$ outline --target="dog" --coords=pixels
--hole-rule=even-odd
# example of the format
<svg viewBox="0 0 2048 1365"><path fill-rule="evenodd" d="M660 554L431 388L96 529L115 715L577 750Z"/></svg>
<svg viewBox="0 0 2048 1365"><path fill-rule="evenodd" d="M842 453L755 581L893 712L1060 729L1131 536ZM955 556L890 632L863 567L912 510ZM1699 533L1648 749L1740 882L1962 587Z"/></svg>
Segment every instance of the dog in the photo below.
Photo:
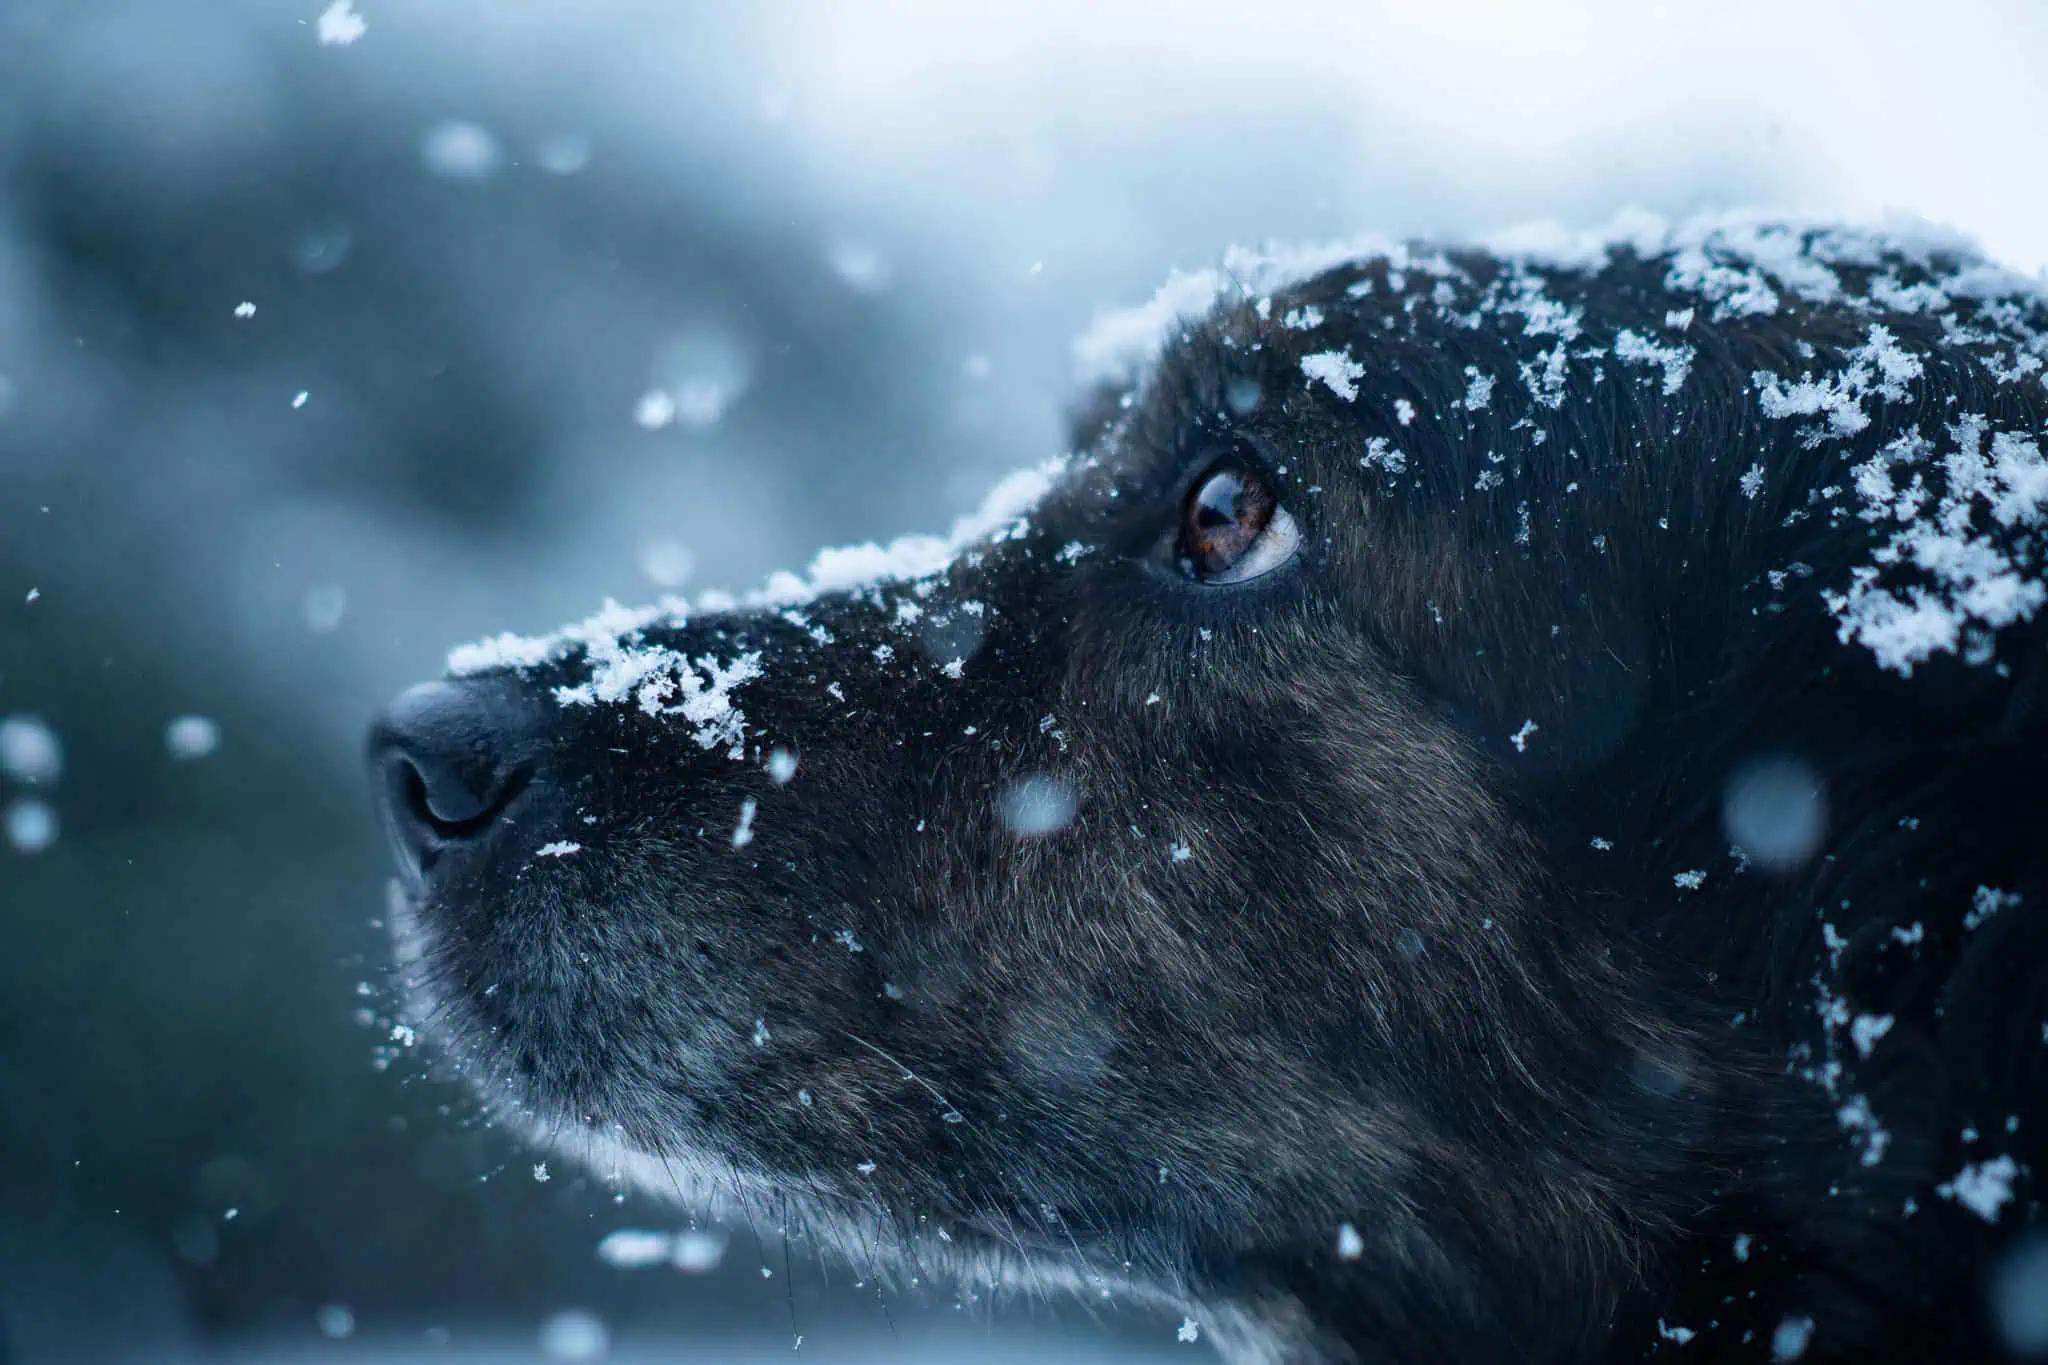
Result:
<svg viewBox="0 0 2048 1365"><path fill-rule="evenodd" d="M502 1122L656 1192L728 1215L771 1197L807 1228L978 1293L1047 1285L1165 1306L1232 1361L1987 1360L2048 1350L2038 1178L2048 1131L2047 588L2048 291L1933 230L1726 218L1438 247L1380 241L1227 258L1094 329L1069 457L1010 478L948 534L830 552L744 596L616 608L544 638L503 636L454 651L448 677L405 693L372 732L371 767L397 858L398 967L411 1005Z"/></svg>

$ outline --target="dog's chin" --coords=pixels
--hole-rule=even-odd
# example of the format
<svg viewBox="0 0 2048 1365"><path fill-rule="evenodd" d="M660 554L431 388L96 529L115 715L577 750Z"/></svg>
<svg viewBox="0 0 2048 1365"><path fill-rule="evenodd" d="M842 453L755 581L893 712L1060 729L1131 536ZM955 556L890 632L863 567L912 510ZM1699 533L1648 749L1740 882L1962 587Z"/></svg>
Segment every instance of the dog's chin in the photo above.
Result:
<svg viewBox="0 0 2048 1365"><path fill-rule="evenodd" d="M445 946L433 927L433 907L394 878L387 891L386 921L394 942L396 1017L415 1034L428 1075L460 1085L472 1095L486 1117L529 1150L534 1161L583 1171L613 1193L647 1198L685 1218L751 1229L755 1238L792 1236L851 1258L862 1274L900 1290L923 1283L954 1285L966 1303L1071 1292L1094 1302L1107 1297L1159 1311L1184 1312L1195 1306L1176 1274L1150 1275L1115 1257L1076 1261L1071 1239L1029 1237L1007 1217L940 1222L903 1216L870 1191L841 1188L830 1178L778 1180L680 1139L656 1145L635 1141L627 1125L595 1105L583 1112L527 1088L479 1012L439 959Z"/></svg>
<svg viewBox="0 0 2048 1365"><path fill-rule="evenodd" d="M433 926L433 912L425 897L394 877L387 885L385 917L394 948L394 1015L420 1047L429 1076L465 1087L488 1118L543 1158L579 1167L617 1192L631 1191L678 1206L699 1217L731 1219L746 1215L750 1203L779 1192L767 1181L680 1143L658 1149L632 1141L626 1123L607 1115L604 1103L566 1103L525 1083L475 1001L470 1000L440 957L445 946Z"/></svg>

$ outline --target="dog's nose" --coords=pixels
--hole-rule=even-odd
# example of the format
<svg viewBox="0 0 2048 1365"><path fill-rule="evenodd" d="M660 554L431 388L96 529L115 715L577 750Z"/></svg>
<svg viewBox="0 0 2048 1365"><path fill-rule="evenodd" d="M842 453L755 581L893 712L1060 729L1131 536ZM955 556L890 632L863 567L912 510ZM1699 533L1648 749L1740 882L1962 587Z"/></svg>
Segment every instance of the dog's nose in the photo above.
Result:
<svg viewBox="0 0 2048 1365"><path fill-rule="evenodd" d="M517 699L492 685L442 681L420 684L399 695L372 729L369 744L371 774L386 828L405 879L416 887L446 849L480 841L505 813L531 777L531 761L537 736L532 715Z"/></svg>

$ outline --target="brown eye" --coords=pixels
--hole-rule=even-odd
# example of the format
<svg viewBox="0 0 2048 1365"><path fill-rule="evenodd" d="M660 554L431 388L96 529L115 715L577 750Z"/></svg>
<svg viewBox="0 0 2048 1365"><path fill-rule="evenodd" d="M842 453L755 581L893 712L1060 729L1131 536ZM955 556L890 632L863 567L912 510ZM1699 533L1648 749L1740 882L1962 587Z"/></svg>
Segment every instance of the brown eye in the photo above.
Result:
<svg viewBox="0 0 2048 1365"><path fill-rule="evenodd" d="M1285 564L1299 544L1299 531L1262 475L1244 463L1228 459L1211 467L1189 490L1182 511L1177 553L1183 573L1201 582L1217 584L1244 582Z"/></svg>

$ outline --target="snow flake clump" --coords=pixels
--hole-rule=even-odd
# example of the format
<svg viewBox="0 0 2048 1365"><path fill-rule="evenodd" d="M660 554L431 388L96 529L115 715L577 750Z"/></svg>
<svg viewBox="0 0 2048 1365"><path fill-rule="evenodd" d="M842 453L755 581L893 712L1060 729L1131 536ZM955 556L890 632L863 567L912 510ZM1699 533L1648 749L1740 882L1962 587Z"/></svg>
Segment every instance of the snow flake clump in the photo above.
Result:
<svg viewBox="0 0 2048 1365"><path fill-rule="evenodd" d="M1377 468L1390 475L1399 475L1407 470L1407 456L1403 451L1392 447L1386 437L1373 437L1368 439L1366 454L1358 461L1362 467Z"/></svg>
<svg viewBox="0 0 2048 1365"><path fill-rule="evenodd" d="M649 716L677 716L692 727L692 737L702 749L726 747L734 758L743 756L744 716L731 697L738 688L762 676L759 652L742 653L723 663L709 655L688 658L678 650L646 641L646 631L656 627L679 628L688 620L686 604L672 597L646 608L625 608L609 599L596 615L548 636L532 637L504 634L452 650L447 661L450 673L464 677L500 668L529 669L580 651L590 674L585 682L555 687L555 700L565 707L631 702Z"/></svg>
<svg viewBox="0 0 2048 1365"><path fill-rule="evenodd" d="M2018 906L2022 900L2020 894L1980 885L1973 894L1971 909L1964 915L1963 927L1966 931L1975 929L2000 911Z"/></svg>
<svg viewBox="0 0 2048 1365"><path fill-rule="evenodd" d="M1008 474L991 489L978 509L957 519L946 535L905 535L883 546L871 542L822 550L802 574L786 571L773 574L763 586L736 599L745 606L799 607L827 593L863 590L885 583L928 579L946 570L956 558L982 542L999 543L1020 538L1028 528L1028 514L1047 493L1065 466L1064 459L1055 459Z"/></svg>
<svg viewBox="0 0 2048 1365"><path fill-rule="evenodd" d="M1182 1321L1176 1330L1176 1340L1182 1343L1195 1343L1199 1338L1200 1332L1198 1326L1191 1317L1184 1317Z"/></svg>
<svg viewBox="0 0 2048 1365"><path fill-rule="evenodd" d="M1906 676L1933 654L1963 652L1968 662L1983 662L1990 656L1989 632L2032 617L2048 597L2037 568L2048 517L2048 464L2035 440L2017 433L1991 432L1983 416L1970 414L1948 429L1955 448L1936 462L1933 445L1914 427L1854 470L1860 519L1894 529L1865 565L1852 570L1847 591L1825 593L1824 601L1838 620L1838 637L1867 646L1882 666ZM1940 483L1938 496L1928 485L1930 478Z"/></svg>
<svg viewBox="0 0 2048 1365"><path fill-rule="evenodd" d="M351 0L334 0L319 15L317 23L317 36L320 44L326 46L348 46L359 40L367 30L366 20L352 8Z"/></svg>
<svg viewBox="0 0 2048 1365"><path fill-rule="evenodd" d="M1696 353L1692 346L1683 344L1663 344L1625 328L1617 333L1613 351L1618 361L1628 364L1661 366L1663 373L1662 392L1668 396L1679 393L1688 375Z"/></svg>
<svg viewBox="0 0 2048 1365"><path fill-rule="evenodd" d="M1867 428L1872 420L1862 405L1865 399L1874 396L1898 403L1907 397L1906 383L1924 373L1921 359L1904 350L1885 326L1872 324L1864 345L1845 351L1846 366L1837 373L1817 379L1808 374L1791 383L1771 372L1759 370L1752 375L1765 417L1776 420L1798 417L1818 417L1824 420L1801 431L1802 443L1810 448L1831 439L1854 436Z"/></svg>
<svg viewBox="0 0 2048 1365"><path fill-rule="evenodd" d="M1891 1135L1878 1119L1866 1096L1860 1094L1852 1096L1837 1108L1836 1117L1842 1132L1860 1137L1862 1144L1859 1160L1864 1167L1875 1167L1882 1161L1891 1141ZM1839 1063L1830 1062L1830 1069L1822 1074L1821 1084L1832 1091L1835 1077L1839 1074ZM1834 1049L1831 1032L1828 1047Z"/></svg>
<svg viewBox="0 0 2048 1365"><path fill-rule="evenodd" d="M1965 1166L1953 1180L1935 1187L1938 1195L1961 1204L1989 1223L1996 1223L2001 1207L2013 1199L2013 1184L2018 1175L2018 1166L2010 1155L2002 1155L1990 1160Z"/></svg>
<svg viewBox="0 0 2048 1365"><path fill-rule="evenodd" d="M1135 380L1175 335L1227 297L1251 300L1340 265L1380 257L1399 270L1411 264L1404 245L1376 235L1335 242L1271 247L1261 250L1232 246L1219 267L1174 271L1146 305L1101 313L1072 347L1078 379L1082 384Z"/></svg>
<svg viewBox="0 0 2048 1365"><path fill-rule="evenodd" d="M1681 890L1694 891L1700 889L1706 878L1706 872L1702 869L1698 869L1679 872L1673 875L1673 884Z"/></svg>
<svg viewBox="0 0 2048 1365"><path fill-rule="evenodd" d="M1466 409L1476 411L1489 407L1495 382L1493 377L1485 375L1475 366L1465 366L1464 373L1468 383L1464 401Z"/></svg>
<svg viewBox="0 0 2048 1365"><path fill-rule="evenodd" d="M1365 375L1365 367L1352 359L1347 349L1319 352L1303 356L1299 367L1310 383L1320 380L1337 396L1347 402L1354 401L1358 393L1357 381Z"/></svg>
<svg viewBox="0 0 2048 1365"><path fill-rule="evenodd" d="M550 858L566 858L580 852L582 848L580 844L572 841L562 840L548 843L538 849L535 856Z"/></svg>
<svg viewBox="0 0 2048 1365"><path fill-rule="evenodd" d="M1862 1014L1855 1017L1850 1024L1851 1039L1860 1057L1867 1059L1876 1045L1893 1027L1895 1020L1893 1015Z"/></svg>

